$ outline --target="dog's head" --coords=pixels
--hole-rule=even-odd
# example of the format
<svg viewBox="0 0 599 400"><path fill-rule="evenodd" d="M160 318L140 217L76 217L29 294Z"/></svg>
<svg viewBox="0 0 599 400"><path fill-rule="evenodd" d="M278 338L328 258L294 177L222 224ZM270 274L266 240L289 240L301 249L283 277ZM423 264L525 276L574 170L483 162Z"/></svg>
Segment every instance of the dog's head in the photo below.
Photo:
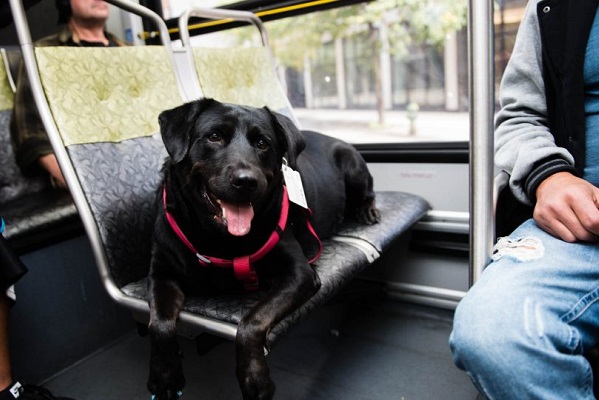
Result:
<svg viewBox="0 0 599 400"><path fill-rule="evenodd" d="M288 118L266 108L257 108L221 103L212 99L202 99L162 112L159 118L162 138L170 158L171 165L185 176L190 189L195 191L203 205L212 215L213 220L227 228L230 234L241 237L249 232L255 208L259 209L272 195L274 188L282 184L281 164L284 156L293 169L297 157L304 147L303 135Z"/></svg>

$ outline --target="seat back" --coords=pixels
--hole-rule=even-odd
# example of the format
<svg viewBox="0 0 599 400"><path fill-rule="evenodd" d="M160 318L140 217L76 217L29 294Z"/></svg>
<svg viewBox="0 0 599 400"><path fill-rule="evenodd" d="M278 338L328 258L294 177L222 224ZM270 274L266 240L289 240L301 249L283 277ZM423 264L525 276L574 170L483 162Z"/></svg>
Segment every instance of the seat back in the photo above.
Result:
<svg viewBox="0 0 599 400"><path fill-rule="evenodd" d="M41 82L52 114L101 238L106 258L108 277L119 287L146 275L149 267L154 195L161 178L160 171L166 152L158 132L158 116L161 111L177 106L182 102L166 50L161 46L99 48L40 47L35 49Z"/></svg>
<svg viewBox="0 0 599 400"><path fill-rule="evenodd" d="M195 69L200 87L200 91L204 97L211 97L219 101L256 107L267 107L289 117L299 126L299 123L293 111L282 85L275 72L276 68L269 44L267 33L260 19L254 14L250 12L219 9L191 8L182 15L179 20L179 30L185 51L189 52L189 61L190 67ZM188 21L191 16L213 19L234 20L247 22L253 24L259 31L262 41L262 46L217 48L213 47L200 47L192 46L188 31Z"/></svg>
<svg viewBox="0 0 599 400"><path fill-rule="evenodd" d="M290 106L271 65L269 50L264 47L214 48L194 47L193 52L196 70L203 94L207 97L211 97L223 102L241 104L256 107L267 106L273 110L293 118Z"/></svg>

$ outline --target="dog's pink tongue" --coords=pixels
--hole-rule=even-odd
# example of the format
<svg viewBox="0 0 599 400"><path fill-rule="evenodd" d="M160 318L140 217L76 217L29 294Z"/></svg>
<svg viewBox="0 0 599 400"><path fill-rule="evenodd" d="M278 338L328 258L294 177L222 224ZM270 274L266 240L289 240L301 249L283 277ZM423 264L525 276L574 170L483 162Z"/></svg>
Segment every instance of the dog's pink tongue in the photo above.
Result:
<svg viewBox="0 0 599 400"><path fill-rule="evenodd" d="M221 207L225 210L223 214L227 222L227 227L230 234L236 236L242 236L248 234L251 228L251 222L254 215L253 209L250 204L245 205L233 204L221 202Z"/></svg>

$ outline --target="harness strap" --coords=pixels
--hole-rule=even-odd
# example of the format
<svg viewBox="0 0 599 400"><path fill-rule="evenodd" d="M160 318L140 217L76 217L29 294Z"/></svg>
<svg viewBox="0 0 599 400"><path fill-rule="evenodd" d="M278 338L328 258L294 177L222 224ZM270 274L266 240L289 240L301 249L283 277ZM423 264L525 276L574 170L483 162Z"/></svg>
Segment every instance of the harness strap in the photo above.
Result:
<svg viewBox="0 0 599 400"><path fill-rule="evenodd" d="M319 247L318 251L315 256L311 259L309 260L309 264L312 264L316 262L320 257L322 253L323 247L322 242L315 231L310 221L311 221L312 212L310 208L306 209L306 214L307 227L310 233L313 235L317 242Z"/></svg>
<svg viewBox="0 0 599 400"><path fill-rule="evenodd" d="M243 282L244 288L249 291L258 290L258 279L257 274L255 270L251 264L250 256L242 256L240 257L236 257L233 261L233 265L234 273L237 279Z"/></svg>
<svg viewBox="0 0 599 400"><path fill-rule="evenodd" d="M166 184L163 188L163 206L167 220L169 224L175 233L182 242L191 250L197 255L199 259L200 256L184 234L178 225L176 221L172 215L167 209L166 188Z"/></svg>

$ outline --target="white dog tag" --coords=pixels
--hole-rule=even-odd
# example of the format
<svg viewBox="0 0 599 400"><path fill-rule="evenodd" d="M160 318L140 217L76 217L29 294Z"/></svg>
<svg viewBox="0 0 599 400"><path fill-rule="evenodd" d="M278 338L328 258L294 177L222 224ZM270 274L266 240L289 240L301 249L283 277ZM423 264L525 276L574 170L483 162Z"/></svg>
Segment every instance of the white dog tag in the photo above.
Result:
<svg viewBox="0 0 599 400"><path fill-rule="evenodd" d="M285 183L287 188L289 200L294 203L297 204L306 209L308 209L307 201L305 195L300 174L299 172L294 170L287 165L287 161L283 159L282 171L284 176Z"/></svg>

